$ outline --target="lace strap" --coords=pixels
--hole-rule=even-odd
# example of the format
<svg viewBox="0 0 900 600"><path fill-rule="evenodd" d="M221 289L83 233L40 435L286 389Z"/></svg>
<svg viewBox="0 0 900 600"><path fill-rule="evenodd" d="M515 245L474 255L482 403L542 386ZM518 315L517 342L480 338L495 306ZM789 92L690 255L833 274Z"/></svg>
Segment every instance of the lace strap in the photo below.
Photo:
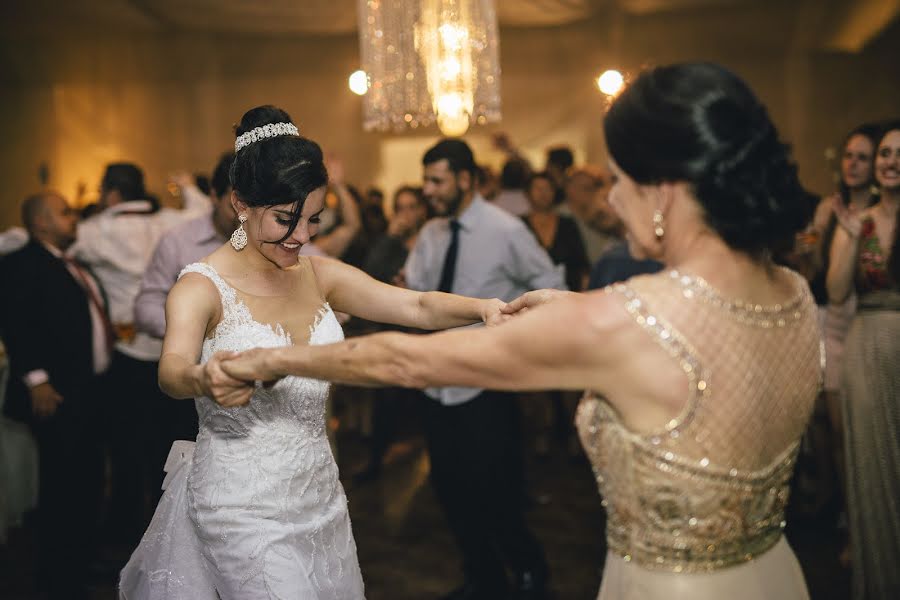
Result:
<svg viewBox="0 0 900 600"><path fill-rule="evenodd" d="M233 314L238 303L235 290L225 282L212 266L207 263L200 262L196 262L188 265L182 270L177 279L179 279L188 273L196 273L204 276L211 280L219 292L223 309L223 320L230 318Z"/></svg>

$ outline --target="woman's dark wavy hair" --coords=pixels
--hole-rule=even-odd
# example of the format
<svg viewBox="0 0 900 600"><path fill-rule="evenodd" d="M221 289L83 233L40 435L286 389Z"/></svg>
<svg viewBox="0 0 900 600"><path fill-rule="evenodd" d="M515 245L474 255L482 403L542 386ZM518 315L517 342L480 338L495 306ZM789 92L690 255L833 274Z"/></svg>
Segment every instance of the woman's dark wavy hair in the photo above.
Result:
<svg viewBox="0 0 900 600"><path fill-rule="evenodd" d="M604 121L605 135L610 154L620 168L640 185L682 181L692 185L695 196L704 209L706 221L730 247L745 252L758 259L782 252L793 244L794 236L809 223L815 208L816 198L801 186L788 146L781 142L765 108L741 79L721 66L705 63L684 63L654 68L642 74L613 103Z"/></svg>
<svg viewBox="0 0 900 600"><path fill-rule="evenodd" d="M237 152L230 171L230 182L233 190L248 206L265 207L293 203L288 231L281 239L269 242L276 244L288 239L296 228L306 199L311 192L326 185L328 181L322 150L317 143L301 136L282 135L253 142ZM240 122L235 128L236 137L266 124L293 122L285 110L269 105L265 105L251 109L244 114Z"/></svg>

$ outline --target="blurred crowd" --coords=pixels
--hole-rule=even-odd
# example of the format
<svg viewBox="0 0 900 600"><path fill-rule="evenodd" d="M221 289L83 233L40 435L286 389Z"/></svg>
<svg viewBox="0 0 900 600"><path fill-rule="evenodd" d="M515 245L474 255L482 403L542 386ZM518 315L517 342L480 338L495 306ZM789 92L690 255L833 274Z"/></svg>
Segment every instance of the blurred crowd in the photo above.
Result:
<svg viewBox="0 0 900 600"><path fill-rule="evenodd" d="M101 176L99 200L77 211L60 193L44 189L22 201L22 226L0 233L0 281L0 337L5 345L0 391L3 407L4 490L0 490L0 536L33 513L44 584L53 595L53 581L93 570L116 573L121 563L104 564L102 546L135 547L161 494L162 467L173 440L195 438L198 420L192 403L170 400L158 389L157 369L165 327L165 299L182 268L225 244L238 224L232 203L229 173L234 154L223 154L207 175L174 174L163 200L146 190L142 168L132 163L109 164ZM859 126L841 144L838 186L822 197L812 224L778 259L806 276L820 306L822 338L826 353L823 394L806 438L794 485L794 505L800 513L823 515L848 535L842 560L849 567L872 563L866 553L870 537L878 537L878 522L898 518L895 495L894 514L859 497L879 477L886 495L900 491L898 356L878 354L878 320L861 327L860 320L899 307L874 303L872 292L898 286L897 178L900 171L900 129L896 124ZM606 167L576 163L571 148L548 148L544 165L532 165L505 134L497 134L493 143L506 157L499 169L479 164L476 174L478 196L522 221L572 291L596 290L639 274L661 270L664 265L630 254L620 221L606 199L612 181ZM340 159L329 160L329 191L320 233L301 253L334 257L357 267L380 281L406 286L404 266L424 225L432 218L432 206L417 184L384 191L347 182ZM361 485L381 477L389 455L414 443L420 391L393 389L370 391L339 388L332 404L331 433L354 431L368 439L369 458L349 475ZM576 396L556 391L551 402L523 402L525 451L545 455L555 446L583 461L572 425ZM854 431L854 413L860 410L882 411L883 430ZM371 332L379 326L345 318L347 336ZM894 369L872 372L873 360ZM873 378L882 378L880 391L873 392Z"/></svg>

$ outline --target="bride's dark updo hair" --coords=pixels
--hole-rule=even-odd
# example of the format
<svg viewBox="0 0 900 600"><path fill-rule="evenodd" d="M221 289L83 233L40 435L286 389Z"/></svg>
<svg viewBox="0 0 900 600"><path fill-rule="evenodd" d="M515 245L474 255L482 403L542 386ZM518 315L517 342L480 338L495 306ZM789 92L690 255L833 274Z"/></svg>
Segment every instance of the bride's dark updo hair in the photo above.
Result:
<svg viewBox="0 0 900 600"><path fill-rule="evenodd" d="M791 246L795 235L807 225L814 211L816 198L804 190L798 179L796 166L791 159L789 147L781 142L765 108L741 79L721 66L702 63L686 63L654 68L644 73L625 90L611 106L604 123L607 146L614 161L626 174L640 184L657 184L665 182L688 182L704 211L706 221L729 246L758 258L780 252Z"/></svg>
<svg viewBox="0 0 900 600"><path fill-rule="evenodd" d="M271 243L280 243L290 237L297 225L307 196L316 189L327 185L328 178L321 149L317 143L301 136L289 135L280 135L254 141L237 151L229 176L232 187L239 198L249 206L264 207L293 203L289 228L284 237ZM292 123L291 117L283 110L269 104L251 109L245 113L235 129L236 138L266 124Z"/></svg>

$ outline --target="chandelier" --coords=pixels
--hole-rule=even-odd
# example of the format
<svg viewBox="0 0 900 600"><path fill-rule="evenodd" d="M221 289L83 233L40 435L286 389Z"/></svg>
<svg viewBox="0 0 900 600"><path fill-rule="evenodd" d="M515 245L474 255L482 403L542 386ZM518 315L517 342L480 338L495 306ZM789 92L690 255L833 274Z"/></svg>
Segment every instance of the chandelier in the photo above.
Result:
<svg viewBox="0 0 900 600"><path fill-rule="evenodd" d="M461 136L471 125L499 121L501 117L499 52L497 20L493 0L358 0L359 31L362 68L368 79L368 90L364 97L364 126L365 130L402 131L437 124L444 136Z"/></svg>

